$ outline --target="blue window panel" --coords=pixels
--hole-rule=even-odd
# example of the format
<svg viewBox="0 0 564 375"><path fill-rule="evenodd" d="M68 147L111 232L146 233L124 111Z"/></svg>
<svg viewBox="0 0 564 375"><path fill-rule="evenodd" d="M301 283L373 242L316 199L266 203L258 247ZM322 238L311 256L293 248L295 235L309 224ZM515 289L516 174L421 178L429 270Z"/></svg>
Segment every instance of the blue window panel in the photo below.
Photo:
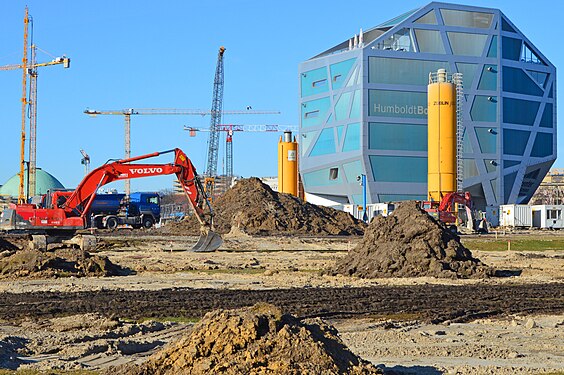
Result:
<svg viewBox="0 0 564 375"><path fill-rule="evenodd" d="M356 84L358 74L359 70L359 66L357 65L354 70L352 74L350 76L347 82L346 87L350 87Z"/></svg>
<svg viewBox="0 0 564 375"><path fill-rule="evenodd" d="M550 133L538 132L535 139L532 149L531 154L532 157L546 157L552 155L553 151L553 135Z"/></svg>
<svg viewBox="0 0 564 375"><path fill-rule="evenodd" d="M328 186L337 185L342 183L342 179L340 174L338 174L336 179L330 179L330 168L326 168L318 170L310 172L303 173L303 178L304 184L306 188L318 186ZM335 166L331 168L336 168Z"/></svg>
<svg viewBox="0 0 564 375"><path fill-rule="evenodd" d="M446 32L454 55L473 56L482 56L489 35L483 34L460 33L458 32Z"/></svg>
<svg viewBox="0 0 564 375"><path fill-rule="evenodd" d="M492 23L493 17L492 13L475 12L447 9L440 9L441 14L443 18L444 24L448 26L457 26L471 28L477 28L486 29L490 28Z"/></svg>
<svg viewBox="0 0 564 375"><path fill-rule="evenodd" d="M553 86L551 83L551 86L549 90L549 93L548 98L553 98Z"/></svg>
<svg viewBox="0 0 564 375"><path fill-rule="evenodd" d="M337 141L339 145L340 145L342 141L342 137L344 126L342 125L336 127L337 133Z"/></svg>
<svg viewBox="0 0 564 375"><path fill-rule="evenodd" d="M384 156L370 155L369 157L374 180L380 182L410 182L427 183L427 158L423 157L391 156Z"/></svg>
<svg viewBox="0 0 564 375"><path fill-rule="evenodd" d="M491 42L487 55L487 57L497 57L497 40L498 40L496 35L495 34L492 38Z"/></svg>
<svg viewBox="0 0 564 375"><path fill-rule="evenodd" d="M553 104L550 103L546 103L544 111L540 122L540 127L549 128L553 128L553 122L554 124L553 117Z"/></svg>
<svg viewBox="0 0 564 375"><path fill-rule="evenodd" d="M466 179L478 176L479 173L476 164L475 159L463 159L463 179Z"/></svg>
<svg viewBox="0 0 564 375"><path fill-rule="evenodd" d="M352 96L352 92L346 92L348 93L343 93L339 98L335 106L335 121L339 121L344 120L350 118L348 117L349 111L351 98Z"/></svg>
<svg viewBox="0 0 564 375"><path fill-rule="evenodd" d="M543 96L543 91L522 69L503 66L503 91L537 96Z"/></svg>
<svg viewBox="0 0 564 375"><path fill-rule="evenodd" d="M482 153L496 153L497 149L497 135L489 131L490 128L476 127L475 130L479 145Z"/></svg>
<svg viewBox="0 0 564 375"><path fill-rule="evenodd" d="M347 60L331 65L330 68L330 72L333 90L337 89L342 87L352 67L356 60L356 58L351 59Z"/></svg>
<svg viewBox="0 0 564 375"><path fill-rule="evenodd" d="M471 110L471 117L473 121L492 122L497 122L497 98L495 97L482 96L476 95Z"/></svg>
<svg viewBox="0 0 564 375"><path fill-rule="evenodd" d="M304 155L310 146L312 142L315 138L318 132L319 131L313 131L311 132L302 132L300 138L299 137L300 141L301 154Z"/></svg>
<svg viewBox="0 0 564 375"><path fill-rule="evenodd" d="M377 123L369 123L369 149L382 150L398 150L421 151L427 151L427 127L423 125L405 124Z"/></svg>
<svg viewBox="0 0 564 375"><path fill-rule="evenodd" d="M515 29L507 22L505 18L502 17L502 30L504 31L513 32L511 33L516 33Z"/></svg>
<svg viewBox="0 0 564 375"><path fill-rule="evenodd" d="M486 159L485 158L484 163L487 173L490 173L496 171L497 167L497 163L496 160L488 159Z"/></svg>
<svg viewBox="0 0 564 375"><path fill-rule="evenodd" d="M317 69L306 72L301 73L301 96L304 97L329 91L329 84L327 78L327 71L326 67L322 67Z"/></svg>
<svg viewBox="0 0 564 375"><path fill-rule="evenodd" d="M360 117L361 97L360 90L355 90L354 92L350 115L349 118L352 119L359 119Z"/></svg>
<svg viewBox="0 0 564 375"><path fill-rule="evenodd" d="M377 28L394 26L398 24L406 19L417 11L419 9L415 9L396 17L377 26Z"/></svg>
<svg viewBox="0 0 564 375"><path fill-rule="evenodd" d="M522 44L522 40L513 38L502 36L502 58L512 60L519 61L520 59Z"/></svg>
<svg viewBox="0 0 564 375"><path fill-rule="evenodd" d="M509 199L514 185L517 174L517 172L514 172L504 176L504 192L505 202L508 202Z"/></svg>
<svg viewBox="0 0 564 375"><path fill-rule="evenodd" d="M525 149L527 145L530 134L530 132L526 131L510 129L503 129L503 148L504 154L509 155L514 155L523 156Z"/></svg>
<svg viewBox="0 0 564 375"><path fill-rule="evenodd" d="M473 152L473 148L470 141L467 130L468 128L465 127L463 133L463 153L471 153Z"/></svg>
<svg viewBox="0 0 564 375"><path fill-rule="evenodd" d="M512 167L521 163L520 161L506 160L504 160L504 168L508 168Z"/></svg>
<svg viewBox="0 0 564 375"><path fill-rule="evenodd" d="M343 152L354 151L360 149L360 123L354 123L348 125L346 130L344 142L343 147Z"/></svg>
<svg viewBox="0 0 564 375"><path fill-rule="evenodd" d="M494 195L494 198L495 196L497 201L498 193L498 180L497 178L495 179L490 180L491 187Z"/></svg>
<svg viewBox="0 0 564 375"><path fill-rule="evenodd" d="M423 201L427 199L426 195L406 194L378 194L378 195L380 202L396 202L414 200L419 201Z"/></svg>
<svg viewBox="0 0 564 375"><path fill-rule="evenodd" d="M435 14L434 10L432 10L430 11L421 17L417 19L414 23L425 24L429 24L436 25L437 23L436 15Z"/></svg>
<svg viewBox="0 0 564 375"><path fill-rule="evenodd" d="M427 92L411 92L384 90L369 90L369 116L407 118L427 119Z"/></svg>
<svg viewBox="0 0 564 375"><path fill-rule="evenodd" d="M315 100L302 103L301 109L302 123L302 128L321 125L324 122L327 112L330 108L331 103L329 97L326 97Z"/></svg>
<svg viewBox="0 0 564 375"><path fill-rule="evenodd" d="M374 57L370 56L368 62L369 71L368 72L368 83L396 84L417 85L427 85L429 73L434 72L441 68L448 69L449 63L442 61L431 61L396 58Z"/></svg>
<svg viewBox="0 0 564 375"><path fill-rule="evenodd" d="M414 29L419 48L419 51L423 53L427 53L444 54L445 52L443 41L439 31L430 30Z"/></svg>
<svg viewBox="0 0 564 375"><path fill-rule="evenodd" d="M463 81L464 87L470 88L472 85L477 67L477 64L465 63L456 63L456 66L459 73L462 73L463 77Z"/></svg>
<svg viewBox="0 0 564 375"><path fill-rule="evenodd" d="M360 160L356 160L348 163L343 163L343 168L347 182L350 183L357 183L357 176L359 176L363 173L362 164Z"/></svg>
<svg viewBox="0 0 564 375"><path fill-rule="evenodd" d="M540 104L540 102L536 102L524 100L509 98L504 98L503 103L503 110L504 122L507 123L526 125L533 126Z"/></svg>
<svg viewBox="0 0 564 375"><path fill-rule="evenodd" d="M478 87L479 90L493 90L493 91L497 90L497 77L498 73L497 69L497 65L491 65L488 64L484 65L480 81Z"/></svg>
<svg viewBox="0 0 564 375"><path fill-rule="evenodd" d="M545 83L547 82L548 74L546 73L536 71L528 70L527 71L531 76L540 86L545 87Z"/></svg>
<svg viewBox="0 0 564 375"><path fill-rule="evenodd" d="M334 154L336 151L335 146L334 133L333 128L326 128L328 129L323 129L312 149L309 156L317 156L330 154Z"/></svg>
<svg viewBox="0 0 564 375"><path fill-rule="evenodd" d="M326 122L326 124L332 123L333 121L333 113L330 113Z"/></svg>

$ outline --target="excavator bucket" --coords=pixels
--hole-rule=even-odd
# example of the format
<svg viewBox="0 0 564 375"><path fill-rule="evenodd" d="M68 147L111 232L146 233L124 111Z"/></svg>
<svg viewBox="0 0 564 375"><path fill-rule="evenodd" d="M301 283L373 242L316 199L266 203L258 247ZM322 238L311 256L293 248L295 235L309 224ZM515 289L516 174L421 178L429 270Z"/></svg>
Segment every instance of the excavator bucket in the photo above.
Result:
<svg viewBox="0 0 564 375"><path fill-rule="evenodd" d="M197 252L212 252L218 249L221 245L223 241L219 235L211 230L202 233L197 243L193 246L192 251Z"/></svg>

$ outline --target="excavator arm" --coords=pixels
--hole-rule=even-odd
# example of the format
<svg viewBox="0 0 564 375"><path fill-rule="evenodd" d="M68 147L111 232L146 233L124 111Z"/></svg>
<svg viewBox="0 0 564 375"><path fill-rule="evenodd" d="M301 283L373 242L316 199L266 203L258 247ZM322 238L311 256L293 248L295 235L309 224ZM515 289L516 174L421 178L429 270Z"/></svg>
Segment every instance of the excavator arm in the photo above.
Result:
<svg viewBox="0 0 564 375"><path fill-rule="evenodd" d="M204 204L209 204L202 185L197 175L196 170L191 161L182 150L178 148L166 151L157 152L136 157L109 162L89 173L80 183L75 190L63 204L59 203L59 207L63 209L68 216L80 216L85 220L99 188L113 181L155 176L175 174L193 210L201 225L202 234L198 242L194 247L193 251L215 251L221 244L222 240L212 229L212 220L208 221L204 214ZM156 157L168 153L174 153L174 162L167 164L134 164L133 162Z"/></svg>

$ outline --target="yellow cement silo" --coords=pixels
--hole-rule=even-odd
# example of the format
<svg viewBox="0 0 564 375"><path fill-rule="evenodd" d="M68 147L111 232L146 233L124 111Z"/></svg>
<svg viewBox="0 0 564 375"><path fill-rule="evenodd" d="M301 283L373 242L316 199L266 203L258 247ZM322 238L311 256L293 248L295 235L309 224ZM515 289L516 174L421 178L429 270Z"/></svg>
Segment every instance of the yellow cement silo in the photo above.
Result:
<svg viewBox="0 0 564 375"><path fill-rule="evenodd" d="M280 138L278 145L278 192L287 193L298 196L298 144L294 136L293 142L292 140L292 133L288 131L284 132L284 136Z"/></svg>
<svg viewBox="0 0 564 375"><path fill-rule="evenodd" d="M440 201L445 194L456 191L457 184L456 168L457 164L456 157L456 87L454 83L448 82L446 70L440 68L435 75L431 73L428 88L428 199L434 201Z"/></svg>

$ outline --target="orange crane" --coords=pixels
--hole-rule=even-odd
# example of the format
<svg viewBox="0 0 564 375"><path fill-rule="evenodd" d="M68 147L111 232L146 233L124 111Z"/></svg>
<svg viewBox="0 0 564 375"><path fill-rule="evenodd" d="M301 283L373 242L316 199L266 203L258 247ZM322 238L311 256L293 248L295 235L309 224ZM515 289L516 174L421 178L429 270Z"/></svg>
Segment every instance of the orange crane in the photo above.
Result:
<svg viewBox="0 0 564 375"><path fill-rule="evenodd" d="M151 108L111 110L93 110L87 108L84 113L93 117L100 115L120 115L124 116L125 142L125 159L130 158L131 148L131 115L199 115L203 116L212 114L213 112L209 110L191 109L163 108ZM237 115L244 114L278 114L281 112L273 111L247 110L243 111L233 110L235 111L222 111L223 114L233 114ZM125 179L125 194L130 195L130 181Z"/></svg>
<svg viewBox="0 0 564 375"><path fill-rule="evenodd" d="M215 126L215 131L220 132L226 132L226 175L229 180L228 185L232 182L233 176L233 136L234 132L239 132L243 131L248 132L280 132L291 131L297 133L299 132L299 127L295 125L260 124L245 124L247 125L239 124L221 124ZM184 126L184 130L189 131L190 137L195 137L198 131L210 132L212 128L200 128Z"/></svg>
<svg viewBox="0 0 564 375"><path fill-rule="evenodd" d="M24 20L24 33L23 54L22 63L0 66L0 71L22 69L22 110L20 152L20 162L19 183L18 202L21 203L25 202L29 194L35 194L36 178L36 141L37 119L37 72L36 68L61 64L66 68L70 68L70 59L65 56L54 58L51 62L39 63L36 62L36 53L38 48L31 39L31 61L28 60L28 40L29 30L33 31L33 20L29 13L28 9L26 6ZM28 177L28 190L24 191L25 148L26 136L26 119L29 116L30 123L29 154ZM30 78L29 83L29 99L27 96L28 84L27 80L28 74ZM26 110L29 105L29 114L26 114Z"/></svg>

